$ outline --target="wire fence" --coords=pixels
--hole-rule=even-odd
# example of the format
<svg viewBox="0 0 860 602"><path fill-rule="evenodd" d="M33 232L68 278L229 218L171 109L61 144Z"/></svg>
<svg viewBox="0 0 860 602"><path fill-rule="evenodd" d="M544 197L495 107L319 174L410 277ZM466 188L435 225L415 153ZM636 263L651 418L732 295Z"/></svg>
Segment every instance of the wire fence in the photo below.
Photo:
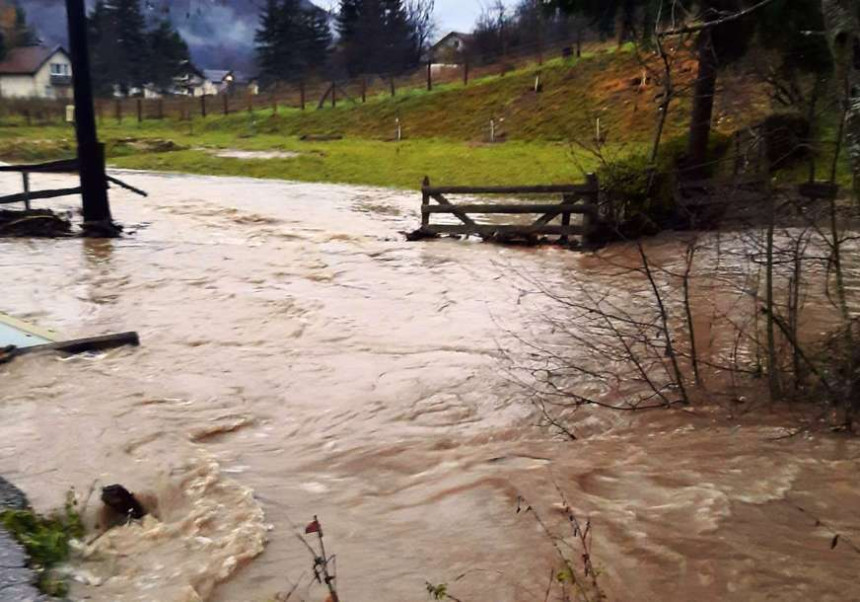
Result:
<svg viewBox="0 0 860 602"><path fill-rule="evenodd" d="M440 87L467 86L487 77L503 77L512 72L530 68L537 68L550 61L565 61L574 63L578 57L608 52L617 46L614 42L593 41L558 43L552 45L530 44L518 46L514 51L482 56L480 61L465 55L455 63L426 63L406 74L371 74L348 78L328 78L313 77L276 82L261 93L253 93L251 87L238 87L213 95L165 95L155 98L133 97L98 98L94 101L98 123L121 123L171 119L184 121L247 112L268 111L275 114L283 110L316 110L363 104L382 98L399 97ZM72 121L71 98L46 99L40 98L0 98L0 125L20 125L35 126L56 125Z"/></svg>

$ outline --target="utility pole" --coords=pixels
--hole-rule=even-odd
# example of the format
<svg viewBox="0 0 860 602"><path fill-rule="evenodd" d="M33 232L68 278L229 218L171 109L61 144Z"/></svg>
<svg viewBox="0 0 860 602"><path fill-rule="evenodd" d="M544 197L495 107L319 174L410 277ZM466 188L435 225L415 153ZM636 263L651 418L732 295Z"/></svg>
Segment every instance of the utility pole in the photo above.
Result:
<svg viewBox="0 0 860 602"><path fill-rule="evenodd" d="M77 137L80 181L83 201L83 213L85 223L95 223L110 224L111 216L107 193L107 185L103 147L98 143L94 110L89 60L84 0L66 0L69 37L73 75L76 139Z"/></svg>

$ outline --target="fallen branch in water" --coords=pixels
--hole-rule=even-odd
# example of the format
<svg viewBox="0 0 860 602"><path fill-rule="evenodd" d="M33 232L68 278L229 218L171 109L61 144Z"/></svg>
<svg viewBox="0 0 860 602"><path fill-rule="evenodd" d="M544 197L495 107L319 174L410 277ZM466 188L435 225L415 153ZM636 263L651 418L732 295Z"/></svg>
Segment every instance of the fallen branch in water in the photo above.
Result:
<svg viewBox="0 0 860 602"><path fill-rule="evenodd" d="M319 549L319 554L310 543L300 534L296 532L296 536L308 550L313 558L313 567L312 567L314 578L319 584L325 584L329 591L329 596L326 602L340 602L336 589L336 555L327 556L324 544L324 536L321 523L315 514L313 521L307 525L304 531L304 535L317 534L320 551Z"/></svg>

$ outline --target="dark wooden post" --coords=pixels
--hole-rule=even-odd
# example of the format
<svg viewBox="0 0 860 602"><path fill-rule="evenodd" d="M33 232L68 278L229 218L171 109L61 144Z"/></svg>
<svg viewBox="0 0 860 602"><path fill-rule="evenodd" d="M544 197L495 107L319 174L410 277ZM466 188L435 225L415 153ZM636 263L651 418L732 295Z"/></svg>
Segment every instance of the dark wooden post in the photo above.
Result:
<svg viewBox="0 0 860 602"><path fill-rule="evenodd" d="M396 89L395 85L394 76L393 75L389 77L390 85L390 93L391 97L395 97L396 95Z"/></svg>
<svg viewBox="0 0 860 602"><path fill-rule="evenodd" d="M367 89L367 81L366 77L362 77L361 86L361 96L362 104L366 103Z"/></svg>
<svg viewBox="0 0 860 602"><path fill-rule="evenodd" d="M427 90L431 92L433 87L432 76L432 62L428 60L426 70L427 68Z"/></svg>
<svg viewBox="0 0 860 602"><path fill-rule="evenodd" d="M137 118L138 123L141 123L143 120L143 105L142 100L141 98L137 98L136 102Z"/></svg>
<svg viewBox="0 0 860 602"><path fill-rule="evenodd" d="M463 71L463 82L464 86L467 86L469 82L469 77L470 65L468 57L464 60Z"/></svg>
<svg viewBox="0 0 860 602"><path fill-rule="evenodd" d="M118 98L115 102L115 115L117 123L122 124L122 101Z"/></svg>
<svg viewBox="0 0 860 602"><path fill-rule="evenodd" d="M28 212L31 208L30 197L30 189L29 172L23 170L22 175L24 194L24 200L25 208Z"/></svg>
<svg viewBox="0 0 860 602"><path fill-rule="evenodd" d="M583 214L582 223L583 232L582 241L584 247L591 247L594 243L594 231L597 225L599 201L599 183L597 175L593 173L586 174L586 182L591 190L587 204L588 208Z"/></svg>
<svg viewBox="0 0 860 602"><path fill-rule="evenodd" d="M333 81L331 87L331 104L332 108L336 108L337 102L337 91L336 82Z"/></svg>
<svg viewBox="0 0 860 602"><path fill-rule="evenodd" d="M273 91L271 94L271 102L273 111L273 115L276 115L278 111L277 94Z"/></svg>
<svg viewBox="0 0 860 602"><path fill-rule="evenodd" d="M299 85L300 99L300 107L302 111L305 111L306 105L306 85L304 80L301 80Z"/></svg>
<svg viewBox="0 0 860 602"><path fill-rule="evenodd" d="M158 116L159 120L163 119L164 117L163 103L163 99L159 98L157 103L158 107Z"/></svg>
<svg viewBox="0 0 860 602"><path fill-rule="evenodd" d="M425 228L429 226L430 214L423 211L423 207L429 206L430 202L430 197L428 191L427 191L431 185L430 181L429 176L425 176L425 177L422 183L422 228Z"/></svg>
<svg viewBox="0 0 860 602"><path fill-rule="evenodd" d="M229 104L228 95L226 92L222 94L223 100L223 113L225 116L229 114Z"/></svg>
<svg viewBox="0 0 860 602"><path fill-rule="evenodd" d="M570 208L574 203L575 199L572 195L564 194L562 203L565 207L565 210L562 214L562 227L570 227L571 217ZM560 243L567 244L569 241L569 236L565 231L560 238Z"/></svg>
<svg viewBox="0 0 860 602"><path fill-rule="evenodd" d="M201 117L206 118L207 116L206 98L206 94L205 93L201 95Z"/></svg>
<svg viewBox="0 0 860 602"><path fill-rule="evenodd" d="M90 72L87 33L87 24L84 0L66 0L70 49L73 75L74 102L76 110L75 126L78 149L79 172L83 204L83 214L85 222L111 222L111 215L108 199L103 146L98 143L94 110Z"/></svg>

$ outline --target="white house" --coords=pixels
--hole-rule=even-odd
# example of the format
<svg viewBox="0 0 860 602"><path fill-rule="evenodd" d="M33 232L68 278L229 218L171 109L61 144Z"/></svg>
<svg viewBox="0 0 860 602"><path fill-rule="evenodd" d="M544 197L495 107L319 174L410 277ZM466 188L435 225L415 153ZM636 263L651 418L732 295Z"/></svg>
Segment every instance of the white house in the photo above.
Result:
<svg viewBox="0 0 860 602"><path fill-rule="evenodd" d="M473 39L473 35L452 31L443 37L430 48L427 54L427 60L437 64L457 64L462 62Z"/></svg>
<svg viewBox="0 0 860 602"><path fill-rule="evenodd" d="M15 48L9 51L5 59L0 64L0 97L13 98L31 97L48 98L72 98L72 71L71 60L67 52L61 47L30 46Z"/></svg>
<svg viewBox="0 0 860 602"><path fill-rule="evenodd" d="M203 69L203 82L199 92L195 91L195 96L204 94L209 95L215 95L229 92L235 80L234 74L232 70L221 70Z"/></svg>

